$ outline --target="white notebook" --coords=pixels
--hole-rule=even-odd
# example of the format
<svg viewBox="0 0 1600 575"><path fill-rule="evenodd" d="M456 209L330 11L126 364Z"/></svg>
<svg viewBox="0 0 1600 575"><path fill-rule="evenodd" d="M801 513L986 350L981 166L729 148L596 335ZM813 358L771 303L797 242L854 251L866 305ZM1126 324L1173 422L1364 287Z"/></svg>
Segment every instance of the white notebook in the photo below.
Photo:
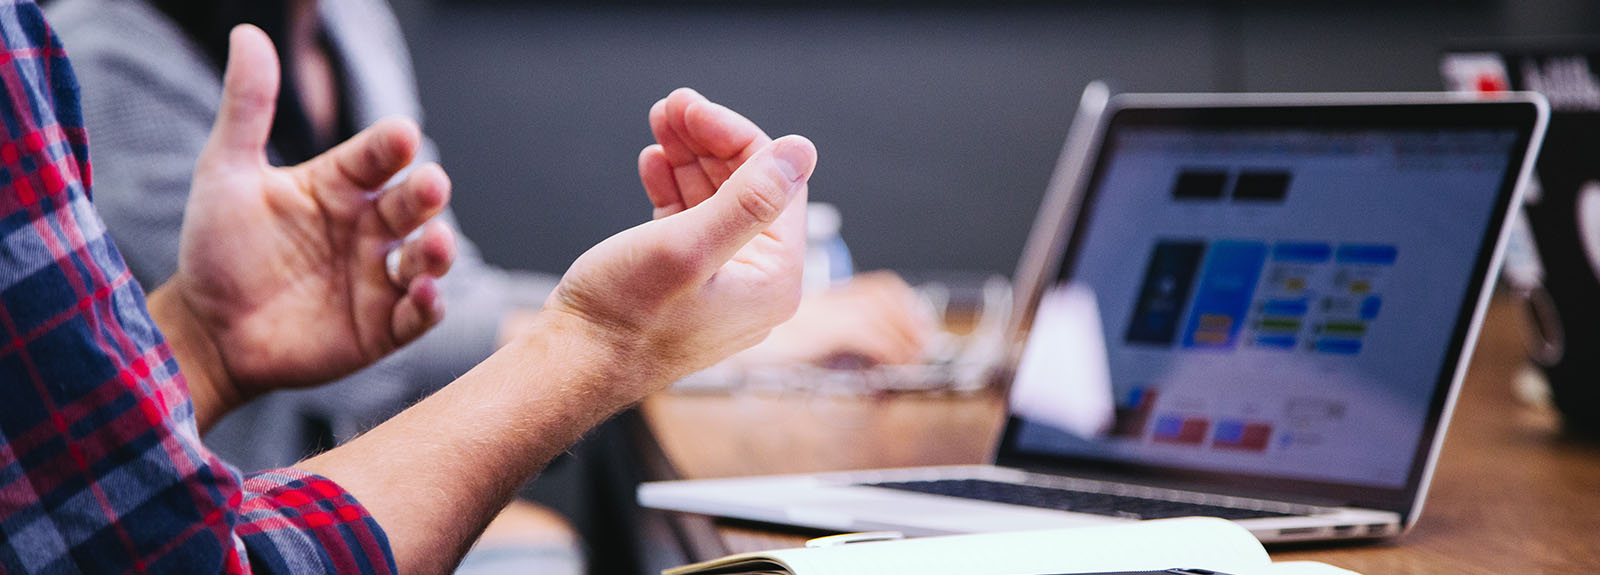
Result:
<svg viewBox="0 0 1600 575"><path fill-rule="evenodd" d="M802 548L738 554L707 562L666 570L664 575L759 574L814 575L1042 575L1164 570L1177 568L1210 570L1231 575L1355 575L1349 571L1316 562L1272 563L1265 549L1248 531L1228 521L1212 518L1180 518L1110 526L963 535L852 543L816 548Z"/></svg>

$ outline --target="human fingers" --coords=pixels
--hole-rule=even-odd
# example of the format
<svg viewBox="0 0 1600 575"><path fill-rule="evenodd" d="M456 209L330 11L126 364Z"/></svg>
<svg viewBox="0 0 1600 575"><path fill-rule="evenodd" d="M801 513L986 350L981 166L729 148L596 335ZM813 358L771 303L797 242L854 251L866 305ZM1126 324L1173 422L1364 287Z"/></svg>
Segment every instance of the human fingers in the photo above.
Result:
<svg viewBox="0 0 1600 575"><path fill-rule="evenodd" d="M921 348L915 342L900 338L886 337L878 340L881 344L869 355L877 365L903 365L915 363L921 359Z"/></svg>
<svg viewBox="0 0 1600 575"><path fill-rule="evenodd" d="M408 284L405 294L396 302L391 314L390 333L396 346L404 345L419 337L441 321L445 312L445 302L434 277L423 275L415 278Z"/></svg>
<svg viewBox="0 0 1600 575"><path fill-rule="evenodd" d="M685 128L691 140L702 146L709 156L728 162L741 162L752 155L771 140L755 123L734 111L715 102L702 99L688 105L684 113ZM715 181L716 174L712 174L715 183L721 183Z"/></svg>
<svg viewBox="0 0 1600 575"><path fill-rule="evenodd" d="M707 255L705 275L721 266L753 238L778 222L794 198L802 195L807 181L815 168L817 158L815 146L808 140L799 136L787 136L773 142L751 157L710 199L685 211L683 217L658 220L676 237L688 237L691 250ZM785 229L784 238L793 237L794 230Z"/></svg>
<svg viewBox="0 0 1600 575"><path fill-rule="evenodd" d="M680 212L686 208L672 172L672 167L660 144L649 146L642 150L639 159L639 170L642 183L654 209L653 218L658 219Z"/></svg>
<svg viewBox="0 0 1600 575"><path fill-rule="evenodd" d="M668 101L683 91L694 92L687 88L679 88L666 98L659 100L652 105L649 114L649 123L652 135L661 146L667 158L675 165L688 164L694 162L697 156L693 150L683 141L679 131L674 129L674 122L668 118ZM682 107L675 107L681 113Z"/></svg>
<svg viewBox="0 0 1600 575"><path fill-rule="evenodd" d="M893 353L885 358L883 364L904 364L915 363L923 359L927 338L927 334L905 323L892 321L886 324L886 330L892 332L893 337L888 339L893 345Z"/></svg>
<svg viewBox="0 0 1600 575"><path fill-rule="evenodd" d="M754 123L729 109L713 102L703 99L689 105L684 112L685 129L689 136L689 141L694 142L704 152L697 159L698 168L713 187L717 187L727 180L735 169L770 140Z"/></svg>
<svg viewBox="0 0 1600 575"><path fill-rule="evenodd" d="M755 123L728 108L707 99L696 92L685 88L673 93L663 103L670 127L669 140L676 139L685 150L668 154L675 167L674 172L686 204L692 206L710 197L742 163L772 140Z"/></svg>
<svg viewBox="0 0 1600 575"><path fill-rule="evenodd" d="M899 298L872 297L862 301L863 308L858 315L860 325L858 330L873 333L875 341L879 343L877 360L883 364L900 364L911 363L919 359L925 344L924 335L916 329L911 319L910 310L894 300Z"/></svg>
<svg viewBox="0 0 1600 575"><path fill-rule="evenodd" d="M877 321L893 329L914 353L920 354L936 324L926 311L914 289L899 276L891 272L876 271L859 275L852 279L848 289L862 289L871 301L871 308Z"/></svg>
<svg viewBox="0 0 1600 575"><path fill-rule="evenodd" d="M224 77L224 85L218 115L202 156L202 164L207 160L234 163L264 163L266 146L271 130L280 81L278 58L270 38L257 27L246 24L237 26L230 32L228 57Z"/></svg>
<svg viewBox="0 0 1600 575"><path fill-rule="evenodd" d="M840 339L830 346L826 354L815 361L826 363L830 360L843 357L853 357L861 359L864 366L903 364L908 362L905 344L890 329L886 329L882 326L864 325L840 333Z"/></svg>
<svg viewBox="0 0 1600 575"><path fill-rule="evenodd" d="M412 120L400 118L387 118L376 123L349 139L304 164L299 169L306 171L315 191L324 194L347 194L354 191L377 190L412 162L421 145L420 131ZM346 199L341 196L323 196L326 200L340 201Z"/></svg>
<svg viewBox="0 0 1600 575"><path fill-rule="evenodd" d="M686 118L688 109L696 103L708 101L703 95L690 88L684 87L675 90L663 100L664 118L671 134L676 136L675 143L683 148L679 150L669 150L670 157L674 159L677 166L710 154L703 144L694 140L687 127ZM662 142L665 146L669 142Z"/></svg>
<svg viewBox="0 0 1600 575"><path fill-rule="evenodd" d="M670 173L679 197L686 208L695 206L715 193L718 183L713 182L700 165L699 154L687 140L688 136L681 117L686 105L684 101L704 100L702 96L687 88L680 88L666 98L659 101L652 107L650 114L651 130L670 168Z"/></svg>
<svg viewBox="0 0 1600 575"><path fill-rule="evenodd" d="M380 194L376 201L377 212L388 232L395 238L404 237L442 212L448 203L451 195L452 184L446 173L438 164L428 163L411 172L402 182Z"/></svg>
<svg viewBox="0 0 1600 575"><path fill-rule="evenodd" d="M457 252L453 229L442 222L435 221L428 224L417 237L406 241L392 250L386 261L387 271L391 281L398 287L409 286L416 277L426 275L440 278L450 269Z"/></svg>

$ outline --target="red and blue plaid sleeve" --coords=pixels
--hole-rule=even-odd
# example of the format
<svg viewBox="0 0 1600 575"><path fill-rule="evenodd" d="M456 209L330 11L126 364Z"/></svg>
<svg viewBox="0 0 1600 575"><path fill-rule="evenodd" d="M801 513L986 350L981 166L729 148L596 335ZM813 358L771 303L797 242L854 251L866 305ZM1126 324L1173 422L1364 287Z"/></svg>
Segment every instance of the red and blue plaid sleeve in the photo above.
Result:
<svg viewBox="0 0 1600 575"><path fill-rule="evenodd" d="M174 357L146 309L144 297L90 203L91 178L76 82L64 51L32 0L0 0L0 124L0 358L0 573L393 573L396 569L384 533L361 505L331 481L292 469L245 476L210 453L199 440L187 386Z"/></svg>

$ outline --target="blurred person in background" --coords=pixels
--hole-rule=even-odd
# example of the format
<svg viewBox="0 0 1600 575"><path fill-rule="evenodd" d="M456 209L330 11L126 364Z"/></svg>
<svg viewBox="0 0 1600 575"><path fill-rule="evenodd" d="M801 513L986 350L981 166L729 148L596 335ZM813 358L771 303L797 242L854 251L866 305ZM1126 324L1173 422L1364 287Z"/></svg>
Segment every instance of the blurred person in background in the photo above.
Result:
<svg viewBox="0 0 1600 575"><path fill-rule="evenodd" d="M47 5L52 22L70 50L82 88L85 122L93 135L91 151L96 170L96 201L134 276L147 285L157 285L175 273L180 227L196 157L218 112L229 31L238 23L256 23L275 41L282 65L282 85L268 149L270 161L278 166L303 162L384 117L399 116L422 121L422 112L405 42L390 7L382 0L57 0ZM207 444L246 470L284 466L352 437L462 374L526 328L559 278L488 265L471 241L457 229L459 255L451 272L439 283L450 313L432 333L364 371L327 387L270 394L236 411L207 434ZM777 329L766 341L729 361L748 364L821 363L844 356L865 365L919 361L931 324L917 306L913 291L895 275L879 273L807 297L795 319ZM569 529L557 514L529 505L512 507L488 532L486 543L504 532L551 545L554 555L577 554ZM416 164L435 161L439 153L425 136ZM437 218L457 228L448 210ZM648 152L640 158L642 171L651 160ZM659 119L665 101L651 111ZM699 100L691 91L676 96Z"/></svg>

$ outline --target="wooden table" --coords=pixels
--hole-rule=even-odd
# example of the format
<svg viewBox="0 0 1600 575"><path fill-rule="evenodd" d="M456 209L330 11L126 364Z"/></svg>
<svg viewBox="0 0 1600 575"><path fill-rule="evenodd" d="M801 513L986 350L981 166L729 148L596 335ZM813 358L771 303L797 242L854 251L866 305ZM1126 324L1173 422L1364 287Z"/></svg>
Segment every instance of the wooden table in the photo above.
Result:
<svg viewBox="0 0 1600 575"><path fill-rule="evenodd" d="M1391 573L1581 573L1600 566L1600 445L1561 436L1557 416L1547 407L1517 400L1511 381L1524 359L1518 310L1497 299L1470 369L1421 520L1412 532L1395 540L1377 543L1305 545L1272 549L1276 560L1318 560L1371 575ZM817 397L802 395L662 395L645 403L646 419L675 473L691 478L980 462L987 461L1003 421L1003 402L992 394L960 396L903 395L886 398ZM797 546L809 535L779 528L679 516L681 538L691 560L722 553Z"/></svg>

